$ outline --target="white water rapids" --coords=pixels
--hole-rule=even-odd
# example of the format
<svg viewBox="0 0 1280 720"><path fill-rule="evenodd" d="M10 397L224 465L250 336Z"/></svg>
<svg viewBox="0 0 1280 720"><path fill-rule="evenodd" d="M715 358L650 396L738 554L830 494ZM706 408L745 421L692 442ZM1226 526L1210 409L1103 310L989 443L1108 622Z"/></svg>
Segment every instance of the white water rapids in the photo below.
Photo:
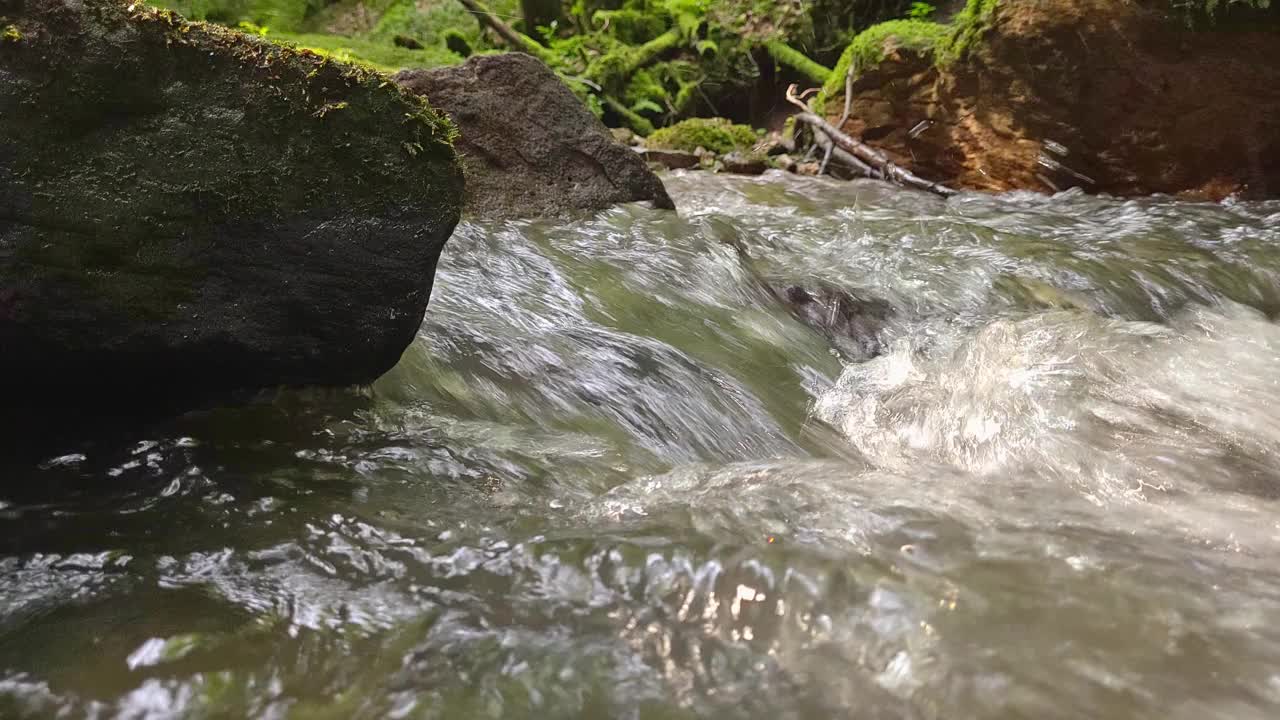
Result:
<svg viewBox="0 0 1280 720"><path fill-rule="evenodd" d="M445 252L423 332L394 371L367 391L283 393L246 407L210 409L146 426L73 439L36 459L0 459L0 718L139 718L1034 718L1271 719L1280 712L1280 329L1280 203L1193 204L1161 198L1124 201L1075 194L931 197L871 182L844 183L779 175L755 179L689 174L667 178L681 216L631 206L576 220L461 225ZM822 305L803 322L779 297L787 287L850 293L859 302ZM826 332L812 323L839 319L849 306L858 320ZM850 354L839 333L862 332Z"/></svg>

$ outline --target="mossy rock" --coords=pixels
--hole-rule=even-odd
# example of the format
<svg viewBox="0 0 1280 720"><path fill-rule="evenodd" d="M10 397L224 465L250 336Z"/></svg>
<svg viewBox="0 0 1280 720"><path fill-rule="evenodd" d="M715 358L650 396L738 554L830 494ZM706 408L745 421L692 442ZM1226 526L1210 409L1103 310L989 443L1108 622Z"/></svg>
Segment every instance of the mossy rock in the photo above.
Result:
<svg viewBox="0 0 1280 720"><path fill-rule="evenodd" d="M692 118L657 130L646 139L646 147L658 149L667 149L693 152L699 147L718 154L724 154L737 150L750 148L758 139L757 133L748 126L734 124L724 118Z"/></svg>
<svg viewBox="0 0 1280 720"><path fill-rule="evenodd" d="M417 332L429 296L436 258L459 218L463 176L451 143L456 131L446 118L378 73L211 25L187 23L171 12L110 0L0 0L0 14L15 30L0 48L0 240L0 384L7 398L77 399L130 393L134 401L286 385L343 385L369 382L391 367Z"/></svg>

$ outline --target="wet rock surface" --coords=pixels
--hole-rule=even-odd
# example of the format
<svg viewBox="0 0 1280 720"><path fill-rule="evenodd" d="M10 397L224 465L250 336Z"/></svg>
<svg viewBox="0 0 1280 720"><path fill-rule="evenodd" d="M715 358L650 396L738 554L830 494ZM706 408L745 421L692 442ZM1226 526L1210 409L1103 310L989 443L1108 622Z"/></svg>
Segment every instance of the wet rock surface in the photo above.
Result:
<svg viewBox="0 0 1280 720"><path fill-rule="evenodd" d="M647 148L638 151L638 155L643 158L645 162L654 164L669 169L691 169L699 166L702 160L699 156L693 153L675 150L670 150Z"/></svg>
<svg viewBox="0 0 1280 720"><path fill-rule="evenodd" d="M758 175L764 173L768 166L766 158L762 156L749 153L733 152L724 156L721 160L725 171L737 174Z"/></svg>
<svg viewBox="0 0 1280 720"><path fill-rule="evenodd" d="M473 57L461 66L428 70L410 70L397 73L395 81L426 98L456 121L461 133L456 145L467 171L466 214L477 217L492 218L556 216L577 211L595 211L623 202L648 201L665 210L675 207L662 184L636 153L621 143L583 105L581 101L542 62L526 54L512 53Z"/></svg>

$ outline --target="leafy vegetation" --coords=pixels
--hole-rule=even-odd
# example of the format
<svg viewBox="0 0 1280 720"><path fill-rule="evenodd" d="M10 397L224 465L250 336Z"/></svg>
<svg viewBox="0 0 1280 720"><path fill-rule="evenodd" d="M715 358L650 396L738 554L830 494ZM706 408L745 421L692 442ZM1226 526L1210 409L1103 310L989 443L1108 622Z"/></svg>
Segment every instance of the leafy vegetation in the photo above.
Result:
<svg viewBox="0 0 1280 720"><path fill-rule="evenodd" d="M799 71L814 83L821 84L826 82L832 71L809 58L802 53L779 41L768 41L765 46L771 56L778 62Z"/></svg>
<svg viewBox="0 0 1280 720"><path fill-rule="evenodd" d="M968 0L964 8L956 15L951 24L952 30L936 57L944 64L964 57L983 32L990 26L1000 0Z"/></svg>
<svg viewBox="0 0 1280 720"><path fill-rule="evenodd" d="M911 13L918 17L932 12L932 4L899 0L534 0L153 0L190 18L218 23L383 71L454 64L472 54L517 49L534 54L556 70L595 113L615 124L625 124L643 134L692 116L747 114L745 99L765 73L782 87L789 81L821 86L833 74L830 65L856 34L870 23Z"/></svg>
<svg viewBox="0 0 1280 720"><path fill-rule="evenodd" d="M260 35L274 41L297 45L337 59L365 64L384 71L441 66L460 63L472 49L496 49L495 43L486 38L480 23L456 0L338 0L155 0L155 4L175 10L190 19L220 23ZM518 10L518 0L496 0L494 13L512 13ZM408 46L398 43L397 39L410 41Z"/></svg>
<svg viewBox="0 0 1280 720"><path fill-rule="evenodd" d="M936 11L936 7L930 3L924 2L913 2L906 16L911 19L927 19L933 15Z"/></svg>

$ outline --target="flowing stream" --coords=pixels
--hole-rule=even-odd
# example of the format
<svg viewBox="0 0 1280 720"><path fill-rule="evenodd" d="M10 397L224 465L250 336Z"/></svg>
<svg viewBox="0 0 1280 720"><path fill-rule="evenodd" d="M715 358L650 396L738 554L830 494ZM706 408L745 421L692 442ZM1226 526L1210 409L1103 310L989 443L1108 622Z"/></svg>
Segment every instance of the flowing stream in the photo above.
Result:
<svg viewBox="0 0 1280 720"><path fill-rule="evenodd" d="M138 718L1044 718L1269 719L1280 713L1280 329L1268 319L1280 311L1280 202L1197 204L1158 198L1124 201L1067 194L962 195L949 201L872 182L677 174L666 178L680 215L627 206L585 220L462 224L444 252L427 321L398 367L368 390L281 392L245 407L216 409L65 442L36 460L0 460L0 718ZM816 299L802 323L784 287Z"/></svg>

